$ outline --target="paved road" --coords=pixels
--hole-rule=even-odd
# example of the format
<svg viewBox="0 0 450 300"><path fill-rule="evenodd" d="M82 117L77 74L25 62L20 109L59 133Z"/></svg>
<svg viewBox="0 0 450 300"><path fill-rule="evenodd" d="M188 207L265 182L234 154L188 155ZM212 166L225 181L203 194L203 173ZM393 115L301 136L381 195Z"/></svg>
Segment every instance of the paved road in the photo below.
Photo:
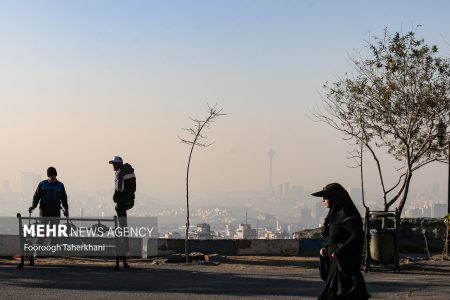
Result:
<svg viewBox="0 0 450 300"><path fill-rule="evenodd" d="M302 265L297 263L292 266L277 262L246 261L242 260L217 266L195 265L144 265L135 264L133 269L114 272L109 265L70 265L66 264L46 265L16 269L14 265L0 263L0 299L9 299L147 299L151 298L166 299L234 299L238 298L253 299L316 299L323 286L315 268L311 268L311 263ZM450 292L450 270L448 265L408 265L400 275L389 272L371 272L365 275L369 291L374 299L447 299Z"/></svg>

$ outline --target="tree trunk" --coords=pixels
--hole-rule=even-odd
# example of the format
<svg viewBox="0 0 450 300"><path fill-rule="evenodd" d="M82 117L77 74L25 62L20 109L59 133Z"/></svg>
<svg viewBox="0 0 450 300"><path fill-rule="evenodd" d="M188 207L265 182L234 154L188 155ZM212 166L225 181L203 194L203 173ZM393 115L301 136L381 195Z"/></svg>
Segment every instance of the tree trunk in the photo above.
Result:
<svg viewBox="0 0 450 300"><path fill-rule="evenodd" d="M398 207L398 212L401 217L402 212L406 202L409 190L410 184L412 177L412 173L410 172L408 172L407 177L405 188L403 192L403 195L401 199L400 203Z"/></svg>

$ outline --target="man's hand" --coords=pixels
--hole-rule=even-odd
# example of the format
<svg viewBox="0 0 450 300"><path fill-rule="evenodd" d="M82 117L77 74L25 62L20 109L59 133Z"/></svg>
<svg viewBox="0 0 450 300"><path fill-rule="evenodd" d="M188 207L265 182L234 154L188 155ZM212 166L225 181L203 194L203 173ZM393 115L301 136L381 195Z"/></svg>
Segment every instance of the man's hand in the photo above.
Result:
<svg viewBox="0 0 450 300"><path fill-rule="evenodd" d="M69 217L69 213L68 210L65 210L63 213L65 217Z"/></svg>
<svg viewBox="0 0 450 300"><path fill-rule="evenodd" d="M326 256L327 252L327 249L325 248L321 248L320 251L320 256L322 256L322 257Z"/></svg>
<svg viewBox="0 0 450 300"><path fill-rule="evenodd" d="M31 214L32 213L34 208L33 207L29 207L28 212L29 210L29 214Z"/></svg>
<svg viewBox="0 0 450 300"><path fill-rule="evenodd" d="M331 256L332 259L335 259L336 258L336 254L334 253L332 253Z"/></svg>

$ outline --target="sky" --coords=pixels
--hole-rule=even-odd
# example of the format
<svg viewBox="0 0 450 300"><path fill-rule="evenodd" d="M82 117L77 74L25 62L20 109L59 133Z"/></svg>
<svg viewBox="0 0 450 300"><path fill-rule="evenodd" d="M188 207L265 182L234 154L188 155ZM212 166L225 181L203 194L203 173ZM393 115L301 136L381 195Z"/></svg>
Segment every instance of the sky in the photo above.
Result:
<svg viewBox="0 0 450 300"><path fill-rule="evenodd" d="M181 197L184 193L185 172L189 148L178 141L184 129L193 125L188 117L205 118L208 103L222 107L227 114L219 119L205 133L215 144L208 148L194 150L191 172L192 193L265 189L268 184L268 152L271 141L275 152L273 174L274 184L288 182L312 189L319 188L334 180L346 186L359 186L359 171L346 167L352 163L345 158L351 148L338 133L325 125L311 121L311 108L320 103L321 85L350 69L348 56L362 49L370 35L381 35L385 26L392 32L406 32L421 24L416 33L430 44L439 45L442 56L450 54L450 1L245 1L186 0L180 1L41 1L0 1L0 127L2 167L0 179L7 179L14 190L19 190L21 172L34 172L44 179L47 166L55 166L68 191L88 191L112 188L114 175L108 160L118 154L135 167L139 192L162 197ZM447 187L447 165L431 165L418 173L412 186L419 191L434 183ZM367 185L375 190L378 183L369 166ZM387 171L392 172L394 166L388 165Z"/></svg>

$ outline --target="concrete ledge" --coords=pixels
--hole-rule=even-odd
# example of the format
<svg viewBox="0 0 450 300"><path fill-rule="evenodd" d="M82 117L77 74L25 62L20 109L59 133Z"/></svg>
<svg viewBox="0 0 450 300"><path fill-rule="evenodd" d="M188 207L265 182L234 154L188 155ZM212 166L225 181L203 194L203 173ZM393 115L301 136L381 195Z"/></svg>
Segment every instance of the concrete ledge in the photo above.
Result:
<svg viewBox="0 0 450 300"><path fill-rule="evenodd" d="M206 254L218 253L224 255L266 255L289 256L316 256L323 244L323 240L294 240L290 239L274 240L240 240L220 239L218 240L189 240L189 248L190 252L200 252ZM164 256L176 253L184 253L184 247L185 241L182 239L149 239L147 242L147 257Z"/></svg>
<svg viewBox="0 0 450 300"><path fill-rule="evenodd" d="M191 252L199 252L203 253L208 254L216 253L226 255L237 255L236 240L189 240L188 242L189 248ZM155 239L153 238L148 240L147 245L147 256L149 257L170 255L176 253L184 253L185 249L185 239Z"/></svg>
<svg viewBox="0 0 450 300"><path fill-rule="evenodd" d="M262 240L259 239L255 240L236 240L237 246L237 255L280 255L284 256L297 255L299 254L299 241L286 239L280 240Z"/></svg>

